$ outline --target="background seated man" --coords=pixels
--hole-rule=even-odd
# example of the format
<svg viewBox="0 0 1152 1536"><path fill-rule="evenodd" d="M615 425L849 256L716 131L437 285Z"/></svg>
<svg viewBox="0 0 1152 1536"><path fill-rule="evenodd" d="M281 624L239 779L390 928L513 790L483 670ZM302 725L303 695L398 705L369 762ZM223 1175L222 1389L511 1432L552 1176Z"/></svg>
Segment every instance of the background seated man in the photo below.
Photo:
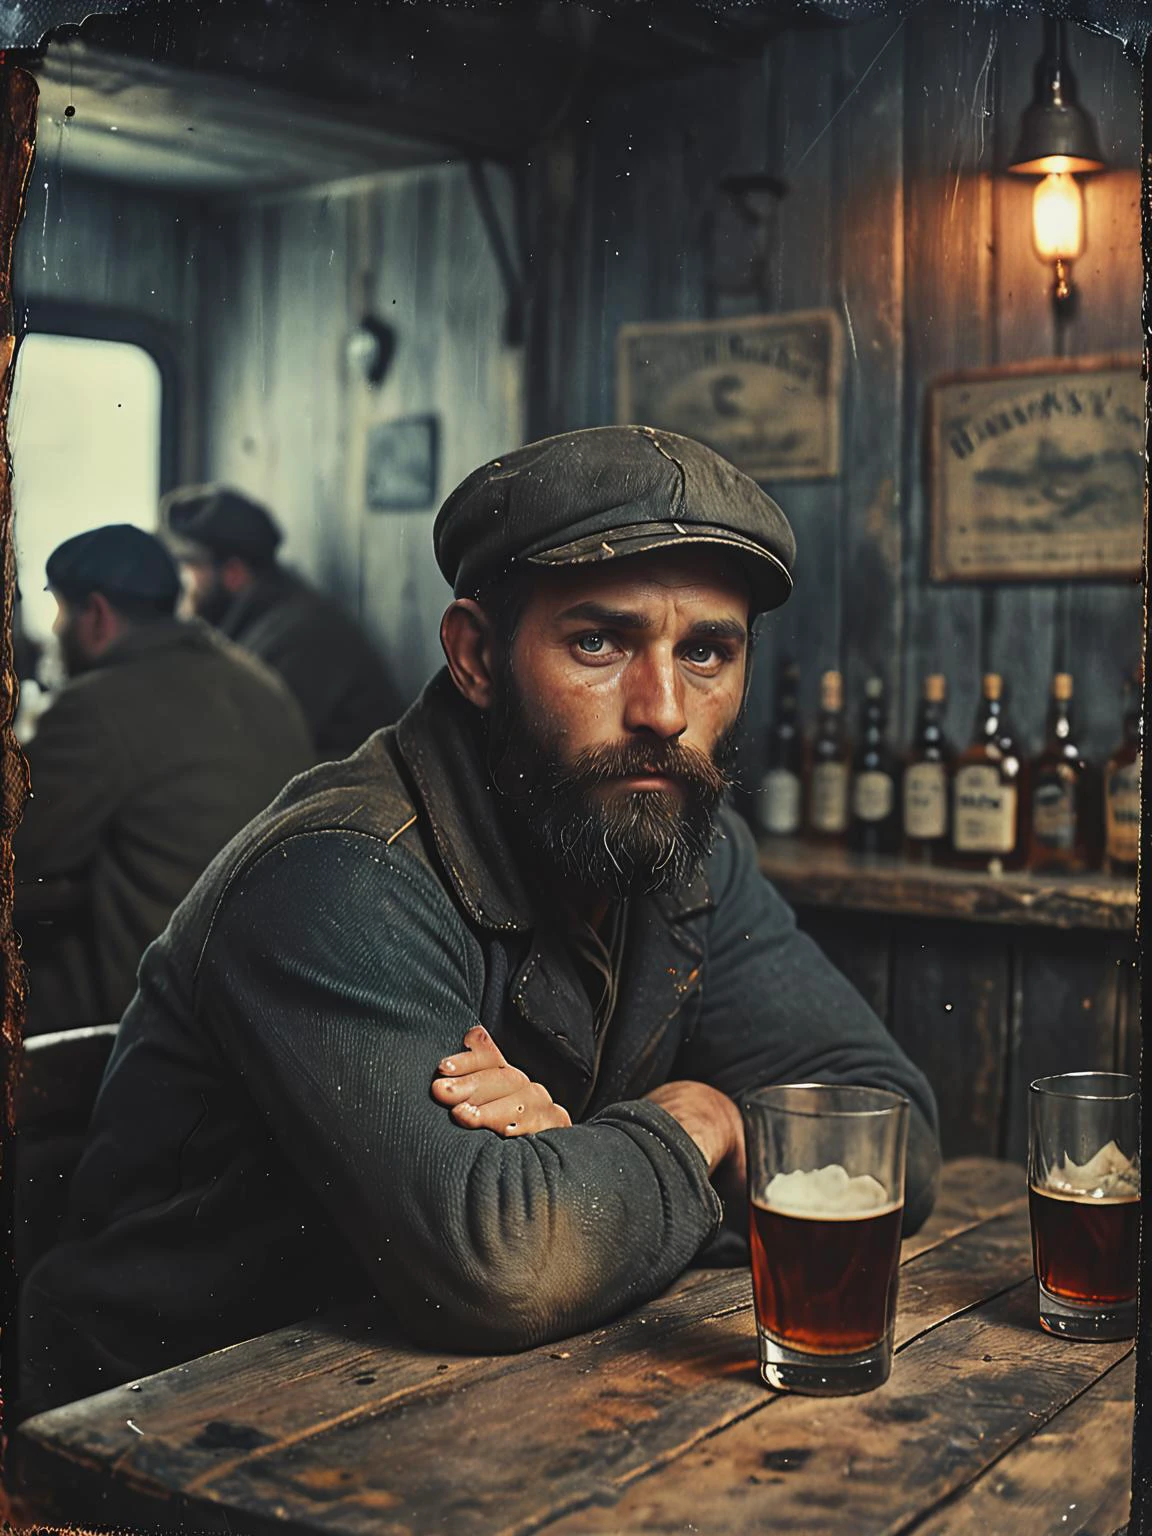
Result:
<svg viewBox="0 0 1152 1536"><path fill-rule="evenodd" d="M58 602L57 635L68 680L43 714L26 749L32 791L14 840L18 926L29 971L28 1033L116 1021L132 997L140 956L211 859L293 776L314 762L306 727L293 700L275 675L198 624L184 624L173 616L181 586L175 564L158 538L129 525L110 525L60 544L47 563L48 586Z"/></svg>
<svg viewBox="0 0 1152 1536"><path fill-rule="evenodd" d="M206 486L181 488L165 498L162 514L185 578L188 610L261 659L281 676L303 709L319 757L338 758L355 750L371 732L395 720L400 712L395 689L377 653L359 625L335 603L280 564L275 556L283 535L266 508L229 488Z"/></svg>
<svg viewBox="0 0 1152 1536"><path fill-rule="evenodd" d="M701 444L645 428L601 428L536 443L476 472L448 499L435 525L436 556L457 595L440 628L448 664L395 729L378 733L354 756L298 779L205 875L146 958L101 1090L62 1239L26 1280L19 1317L20 1414L110 1386L284 1324L341 1300L374 1297L415 1338L464 1351L518 1349L590 1328L664 1289L720 1231L726 1196L733 1229L746 1222L740 1092L775 1081L820 1080L888 1086L912 1101L905 1227L918 1226L933 1202L939 1160L931 1089L857 993L796 927L791 912L760 875L750 833L720 802L747 679L750 618L787 598L795 544L783 513L756 485Z"/></svg>

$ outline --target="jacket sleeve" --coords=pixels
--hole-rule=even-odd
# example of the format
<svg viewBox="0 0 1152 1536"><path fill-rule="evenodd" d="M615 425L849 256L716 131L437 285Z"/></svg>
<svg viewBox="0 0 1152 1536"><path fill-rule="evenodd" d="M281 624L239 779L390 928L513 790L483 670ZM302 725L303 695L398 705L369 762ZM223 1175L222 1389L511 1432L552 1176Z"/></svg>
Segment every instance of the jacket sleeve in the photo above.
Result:
<svg viewBox="0 0 1152 1536"><path fill-rule="evenodd" d="M701 1014L675 1066L675 1075L706 1081L737 1099L747 1090L775 1083L813 1081L860 1084L890 1089L906 1096L911 1102L905 1198L904 1232L916 1231L932 1210L939 1178L938 1116L931 1087L855 989L797 926L791 909L760 874L755 844L744 822L728 810L721 816L721 836L708 869L716 904L708 931Z"/></svg>
<svg viewBox="0 0 1152 1536"><path fill-rule="evenodd" d="M80 873L90 864L123 795L124 768L121 744L87 679L66 686L39 719L35 734L24 748L29 767L31 792L14 838L15 869L17 881Z"/></svg>
<svg viewBox="0 0 1152 1536"><path fill-rule="evenodd" d="M675 1120L653 1103L614 1105L582 1125L513 1139L458 1126L429 1092L439 1059L460 1049L463 1034L477 1022L484 981L482 951L431 872L405 848L347 831L302 834L261 857L225 896L200 960L197 1006L219 1048L245 1083L274 1141L358 1252L376 1289L410 1331L441 1346L491 1350L522 1348L593 1326L665 1289L717 1229L722 1213L701 1153Z"/></svg>

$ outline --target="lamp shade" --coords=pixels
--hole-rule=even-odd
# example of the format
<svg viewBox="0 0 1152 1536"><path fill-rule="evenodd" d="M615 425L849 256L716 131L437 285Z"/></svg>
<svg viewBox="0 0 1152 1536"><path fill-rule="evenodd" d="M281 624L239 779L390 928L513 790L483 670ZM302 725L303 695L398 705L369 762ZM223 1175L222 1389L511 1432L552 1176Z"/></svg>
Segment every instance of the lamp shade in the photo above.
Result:
<svg viewBox="0 0 1152 1536"><path fill-rule="evenodd" d="M1020 133L1007 169L1018 174L1039 175L1092 172L1102 170L1106 164L1100 149L1095 126L1089 114L1079 105L1075 81L1066 59L1064 45L1064 23L1048 22L1046 26L1047 45L1036 69L1034 99L1022 115Z"/></svg>

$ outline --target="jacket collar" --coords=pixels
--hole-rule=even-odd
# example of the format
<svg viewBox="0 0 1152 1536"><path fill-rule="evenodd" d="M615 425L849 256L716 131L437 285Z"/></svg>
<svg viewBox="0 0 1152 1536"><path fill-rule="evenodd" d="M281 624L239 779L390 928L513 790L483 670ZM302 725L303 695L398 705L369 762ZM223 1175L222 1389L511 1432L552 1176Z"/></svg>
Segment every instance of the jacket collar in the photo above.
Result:
<svg viewBox="0 0 1152 1536"><path fill-rule="evenodd" d="M438 855L460 901L477 922L497 932L526 932L540 926L540 913L527 888L497 814L494 788L481 748L473 707L459 694L446 667L441 669L395 728L397 745L425 808ZM702 869L683 887L653 898L666 920L677 921L712 905L707 879Z"/></svg>

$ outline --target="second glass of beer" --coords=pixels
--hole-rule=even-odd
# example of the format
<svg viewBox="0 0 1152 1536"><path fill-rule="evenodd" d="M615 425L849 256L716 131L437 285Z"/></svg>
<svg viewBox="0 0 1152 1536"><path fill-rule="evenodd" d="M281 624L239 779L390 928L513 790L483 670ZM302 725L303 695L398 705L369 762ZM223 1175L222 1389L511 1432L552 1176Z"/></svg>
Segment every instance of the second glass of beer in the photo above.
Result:
<svg viewBox="0 0 1152 1536"><path fill-rule="evenodd" d="M773 1388L825 1395L857 1393L881 1385L890 1373L902 1221L909 1105L900 1095L875 1088L796 1083L760 1089L744 1101L750 1206L750 1242L761 1376Z"/></svg>
<svg viewBox="0 0 1152 1536"><path fill-rule="evenodd" d="M1126 1074L1087 1072L1038 1079L1030 1085L1029 1200L1040 1323L1047 1331L1072 1338L1105 1340L1135 1337L1136 1328L1140 1194L1138 1084Z"/></svg>

